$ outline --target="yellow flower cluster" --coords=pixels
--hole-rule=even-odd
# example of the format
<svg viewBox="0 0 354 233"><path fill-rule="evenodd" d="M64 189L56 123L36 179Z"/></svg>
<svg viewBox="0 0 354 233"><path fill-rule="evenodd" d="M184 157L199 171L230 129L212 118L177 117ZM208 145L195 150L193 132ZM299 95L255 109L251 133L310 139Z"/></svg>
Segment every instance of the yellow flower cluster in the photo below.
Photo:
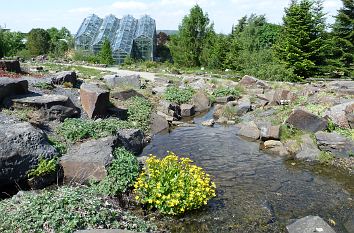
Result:
<svg viewBox="0 0 354 233"><path fill-rule="evenodd" d="M143 204L147 205L151 208L155 208L162 212L162 213L175 215L183 213L189 210L196 209L207 204L207 202L210 198L215 197L215 192L216 188L215 183L211 181L210 176L204 172L202 168L192 164L194 162L188 158L179 158L172 152L168 152L168 155L162 159L158 159L156 156L150 155L146 162L146 166L138 178L134 186L135 188L136 200Z"/></svg>

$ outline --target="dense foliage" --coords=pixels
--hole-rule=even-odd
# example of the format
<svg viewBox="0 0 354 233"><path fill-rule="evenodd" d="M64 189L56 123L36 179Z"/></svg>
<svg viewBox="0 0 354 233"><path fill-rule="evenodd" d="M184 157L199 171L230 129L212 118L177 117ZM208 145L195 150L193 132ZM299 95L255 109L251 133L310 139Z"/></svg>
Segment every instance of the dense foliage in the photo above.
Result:
<svg viewBox="0 0 354 233"><path fill-rule="evenodd" d="M173 86L172 87L168 87L164 94L164 99L169 101L173 103L181 104L190 102L195 92L195 91L193 88L189 87L184 88L180 88Z"/></svg>
<svg viewBox="0 0 354 233"><path fill-rule="evenodd" d="M215 184L210 179L209 175L204 172L201 168L195 165L192 165L192 161L188 158L179 158L174 153L170 152L164 159L159 159L154 156L150 156L146 162L146 166L135 184L135 188L136 200L143 204L144 204L151 208L155 208L161 212L161 213L173 215L180 214L190 210L197 209L207 204L208 200L215 196Z"/></svg>
<svg viewBox="0 0 354 233"><path fill-rule="evenodd" d="M32 56L37 56L39 55L48 54L50 47L50 35L46 30L38 28L35 28L30 31L28 35L26 46Z"/></svg>
<svg viewBox="0 0 354 233"><path fill-rule="evenodd" d="M240 97L243 91L240 87L221 87L216 89L215 89L212 94L215 97L222 97L229 96Z"/></svg>
<svg viewBox="0 0 354 233"><path fill-rule="evenodd" d="M144 98L140 97L134 97L129 100L128 113L128 120L126 121L121 120L114 118L103 119L95 120L71 119L69 118L64 120L64 121L57 129L58 134L65 138L67 140L71 142L75 142L81 140L91 138L99 138L115 134L119 129L136 128L140 129L146 132L149 130L150 114L151 114L152 106L150 102Z"/></svg>
<svg viewBox="0 0 354 233"><path fill-rule="evenodd" d="M24 37L22 33L16 32L5 31L0 26L0 58L7 56L8 57L16 55L17 52L24 49L25 45L23 41Z"/></svg>
<svg viewBox="0 0 354 233"><path fill-rule="evenodd" d="M98 56L99 56L100 62L102 64L110 65L114 64L114 60L112 55L112 51L110 43L110 41L106 38L103 43L101 50Z"/></svg>
<svg viewBox="0 0 354 233"><path fill-rule="evenodd" d="M48 160L41 158L39 161L38 166L28 172L28 176L29 178L34 177L38 177L56 172L58 166L56 158L49 160Z"/></svg>
<svg viewBox="0 0 354 233"><path fill-rule="evenodd" d="M70 233L80 229L93 229L100 228L127 229L139 231L143 231L156 230L156 227L150 224L145 221L133 216L128 211L123 211L112 205L89 189L81 187L61 187L56 190L40 192L38 195L31 192L25 193L20 196L5 200L0 202L0 209L1 213L0 220L0 232L4 233L23 232L53 232Z"/></svg>
<svg viewBox="0 0 354 233"><path fill-rule="evenodd" d="M137 159L135 155L123 148L117 148L113 154L114 159L113 160L109 167L107 176L100 182L96 185L94 185L95 189L101 193L111 196L116 196L128 190L128 188L132 186L139 174L139 164Z"/></svg>

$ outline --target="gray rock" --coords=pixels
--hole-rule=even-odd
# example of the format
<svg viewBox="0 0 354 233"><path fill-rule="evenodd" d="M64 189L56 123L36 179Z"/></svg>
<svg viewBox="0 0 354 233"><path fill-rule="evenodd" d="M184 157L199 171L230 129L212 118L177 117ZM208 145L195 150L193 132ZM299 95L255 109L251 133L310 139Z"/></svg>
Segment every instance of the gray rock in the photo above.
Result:
<svg viewBox="0 0 354 233"><path fill-rule="evenodd" d="M40 108L48 109L54 106L60 106L75 107L69 97L62 95L48 95L44 94L46 95L30 95L18 96L14 98L11 99L13 106L13 107L17 108L32 107L39 109Z"/></svg>
<svg viewBox="0 0 354 233"><path fill-rule="evenodd" d="M260 80L254 77L247 75L245 75L239 82L240 85L247 86L255 86L264 88L268 88L269 87L266 82Z"/></svg>
<svg viewBox="0 0 354 233"><path fill-rule="evenodd" d="M167 86L160 86L152 88L152 94L157 95L159 95L165 93L167 89Z"/></svg>
<svg viewBox="0 0 354 233"><path fill-rule="evenodd" d="M330 82L328 85L330 89L344 95L354 95L354 81L332 81L334 82Z"/></svg>
<svg viewBox="0 0 354 233"><path fill-rule="evenodd" d="M21 73L22 71L20 66L20 62L17 60L0 60L0 70L2 70L10 72Z"/></svg>
<svg viewBox="0 0 354 233"><path fill-rule="evenodd" d="M288 90L282 89L279 89L275 90L273 95L270 100L271 105L272 104L276 104L281 105L289 104L295 99L295 95L291 92Z"/></svg>
<svg viewBox="0 0 354 233"><path fill-rule="evenodd" d="M348 219L344 224L344 226L348 233L349 232L354 232L354 213L352 213L348 218Z"/></svg>
<svg viewBox="0 0 354 233"><path fill-rule="evenodd" d="M306 134L301 137L301 141L300 152L295 155L295 159L308 161L310 162L314 161L318 161L319 157L321 151L319 150L317 146L314 142L310 135Z"/></svg>
<svg viewBox="0 0 354 233"><path fill-rule="evenodd" d="M268 126L264 127L260 127L260 131L261 131L260 137L262 141L273 140L279 140L280 138L280 126Z"/></svg>
<svg viewBox="0 0 354 233"><path fill-rule="evenodd" d="M134 89L130 89L128 90L118 91L111 93L111 97L116 99L124 101L129 99L133 97L145 97L139 93L135 90Z"/></svg>
<svg viewBox="0 0 354 233"><path fill-rule="evenodd" d="M324 118L321 118L307 111L300 109L295 109L286 121L286 123L287 123L299 129L311 132L315 132L323 130L327 128L328 121Z"/></svg>
<svg viewBox="0 0 354 233"><path fill-rule="evenodd" d="M86 112L89 117L90 118L94 118L104 116L106 115L109 104L109 92L93 84L85 84L85 83L81 85L80 90L80 98L83 110Z"/></svg>
<svg viewBox="0 0 354 233"><path fill-rule="evenodd" d="M169 128L169 124L165 117L159 115L155 113L152 113L151 118L151 132L152 134L156 134L160 132Z"/></svg>
<svg viewBox="0 0 354 233"><path fill-rule="evenodd" d="M181 109L179 105L165 100L161 100L159 103L158 110L168 115L168 116L172 116L173 118L177 119L177 120L181 118Z"/></svg>
<svg viewBox="0 0 354 233"><path fill-rule="evenodd" d="M238 102L237 111L237 115L239 115L239 116L244 114L250 111L251 111L251 102L249 98L248 97L245 97L241 98Z"/></svg>
<svg viewBox="0 0 354 233"><path fill-rule="evenodd" d="M10 97L16 95L26 94L28 91L28 81L21 79L15 79L3 77L1 78L0 79L0 106L5 97Z"/></svg>
<svg viewBox="0 0 354 233"><path fill-rule="evenodd" d="M114 149L118 147L120 143L117 137L112 136L110 137L103 138L96 140L91 140L78 145L73 146L60 160L60 163L63 168L64 172L64 178L66 182L85 183L92 179L97 180L102 180L107 174L106 166L107 168L113 160L113 153Z"/></svg>
<svg viewBox="0 0 354 233"><path fill-rule="evenodd" d="M354 100L349 102L333 106L329 110L325 112L325 116L327 116L337 125L343 128L348 128L350 127L347 116L349 110L346 113L346 109L350 109L354 109ZM354 110L350 111L352 112Z"/></svg>
<svg viewBox="0 0 354 233"><path fill-rule="evenodd" d="M225 96L223 97L216 97L216 98L215 102L218 103L226 103L232 101L236 100L235 99L235 97L233 96Z"/></svg>
<svg viewBox="0 0 354 233"><path fill-rule="evenodd" d="M139 129L121 129L123 130L119 130L117 134L118 139L123 146L128 150L137 155L140 154L144 146L144 133Z"/></svg>
<svg viewBox="0 0 354 233"><path fill-rule="evenodd" d="M180 106L181 112L181 116L184 117L189 117L194 115L195 113L195 109L194 105L187 104L183 104Z"/></svg>
<svg viewBox="0 0 354 233"><path fill-rule="evenodd" d="M47 138L44 132L35 128L31 124L27 123L0 123L0 185L9 184L26 179L28 171L36 167L40 158L47 159L51 159L59 155L54 148L48 143Z"/></svg>
<svg viewBox="0 0 354 233"><path fill-rule="evenodd" d="M307 216L305 217L300 219L291 224L286 226L287 232L290 233L312 233L316 232L329 233L336 233L323 219L317 216Z"/></svg>
<svg viewBox="0 0 354 233"><path fill-rule="evenodd" d="M77 78L76 72L72 71L63 71L55 74L55 75L52 79L52 83L58 85L63 85L65 83L70 83L74 86L75 84L76 86Z"/></svg>
<svg viewBox="0 0 354 233"><path fill-rule="evenodd" d="M215 122L214 119L210 119L210 120L205 121L201 123L203 126L207 126L210 127L214 126Z"/></svg>
<svg viewBox="0 0 354 233"><path fill-rule="evenodd" d="M195 111L198 112L202 112L208 110L211 106L210 100L208 96L203 92L199 91L201 92L196 93L193 97L191 102L195 107Z"/></svg>
<svg viewBox="0 0 354 233"><path fill-rule="evenodd" d="M118 87L130 87L140 89L141 85L141 79L140 75L129 75L121 76L116 74L114 75L107 75L103 77L103 78L106 83L108 87L112 89Z"/></svg>
<svg viewBox="0 0 354 233"><path fill-rule="evenodd" d="M54 105L56 106L53 106L49 109L45 111L45 115L44 118L50 121L55 120L63 121L67 118L70 118L79 117L79 111L75 108L58 105Z"/></svg>
<svg viewBox="0 0 354 233"><path fill-rule="evenodd" d="M256 140L259 139L260 135L260 131L257 126L253 121L250 122L241 124L240 131L239 129L238 135L252 139Z"/></svg>
<svg viewBox="0 0 354 233"><path fill-rule="evenodd" d="M285 156L289 155L289 154L286 148L283 144L282 142L273 140L267 140L269 141L265 141L261 146L261 149L269 153L276 155Z"/></svg>
<svg viewBox="0 0 354 233"><path fill-rule="evenodd" d="M317 132L315 135L317 140L317 144L319 148L323 151L327 151L337 156L341 156L348 157L354 153L354 141L350 140L343 136L338 134L335 132L330 133L324 132L320 131L322 132Z"/></svg>

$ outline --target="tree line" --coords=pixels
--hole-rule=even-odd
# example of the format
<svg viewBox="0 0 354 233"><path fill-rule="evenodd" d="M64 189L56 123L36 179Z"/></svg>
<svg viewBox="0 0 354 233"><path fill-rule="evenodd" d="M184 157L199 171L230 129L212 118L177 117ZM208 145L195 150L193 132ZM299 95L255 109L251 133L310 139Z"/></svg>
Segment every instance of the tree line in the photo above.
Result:
<svg viewBox="0 0 354 233"><path fill-rule="evenodd" d="M335 24L327 25L322 0L292 0L289 6L285 9L282 26L267 22L264 15L252 15L242 17L232 29L232 33L228 35L216 34L207 14L197 5L192 8L179 27L179 33L171 37L168 46L175 64L182 67L196 67L201 66L213 69L229 69L241 73L254 75L269 80L278 80L295 81L318 76L354 76L353 68L354 54L354 0L342 0L343 5L335 17Z"/></svg>

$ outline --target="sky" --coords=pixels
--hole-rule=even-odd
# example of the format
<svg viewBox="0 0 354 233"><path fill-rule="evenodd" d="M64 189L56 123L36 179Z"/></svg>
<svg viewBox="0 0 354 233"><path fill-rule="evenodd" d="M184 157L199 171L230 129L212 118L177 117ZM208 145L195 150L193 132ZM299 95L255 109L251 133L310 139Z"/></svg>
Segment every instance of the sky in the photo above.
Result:
<svg viewBox="0 0 354 233"><path fill-rule="evenodd" d="M126 14L130 14L138 18L144 14L148 14L156 20L157 29L176 30L182 19L189 11L192 6L197 3L208 13L210 20L214 22L214 27L217 32L222 33L229 33L232 27L241 17L252 13L261 14L265 14L270 23L281 23L284 12L284 8L289 5L290 0L118 0L58 0L54 1L46 0L6 0L6 3L1 4L0 11L0 26L8 28L15 31L27 32L33 28L67 27L74 34L78 29L84 18L90 14L94 13L101 17L112 14L120 18ZM324 9L327 14L327 19L329 23L333 23L333 16L341 6L341 0L324 0Z"/></svg>

